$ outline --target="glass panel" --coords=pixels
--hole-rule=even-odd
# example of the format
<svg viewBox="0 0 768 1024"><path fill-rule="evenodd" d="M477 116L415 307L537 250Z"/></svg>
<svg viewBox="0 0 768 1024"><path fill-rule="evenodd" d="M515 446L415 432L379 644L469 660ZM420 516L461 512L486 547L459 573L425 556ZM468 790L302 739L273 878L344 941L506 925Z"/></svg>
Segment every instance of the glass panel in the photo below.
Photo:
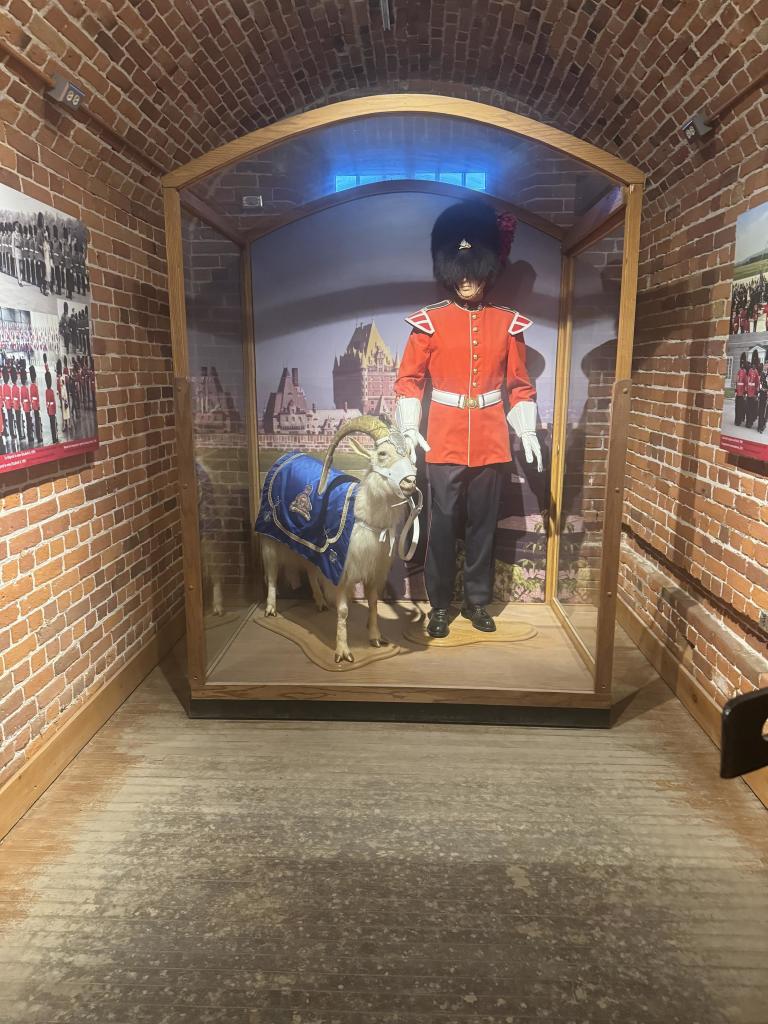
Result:
<svg viewBox="0 0 768 1024"><path fill-rule="evenodd" d="M251 550L245 398L243 380L241 274L239 247L185 213L182 220L187 324L202 567L207 661L210 665L238 627L251 603Z"/></svg>
<svg viewBox="0 0 768 1024"><path fill-rule="evenodd" d="M191 189L242 232L272 225L296 208L361 184L406 179L447 183L483 191L566 228L615 184L611 179L536 141L487 125L435 114L388 114L353 119L307 132L259 152L195 184Z"/></svg>
<svg viewBox="0 0 768 1024"><path fill-rule="evenodd" d="M421 306L445 298L433 279L428 237L437 215L454 199L405 191L395 194L371 196L321 211L267 234L252 243L260 461L264 473L279 455L296 448L322 457L341 421L358 413L392 416L396 372L410 329L403 318ZM545 233L521 223L512 250L510 265L495 285L489 300L521 310L535 322L526 335L528 373L536 387L540 424L539 436L547 458L551 441L561 264L560 243ZM549 506L548 477L527 466L518 441L513 437L513 463L504 474L496 542L495 601L536 602L545 600L546 534L542 510ZM424 600L423 546L407 567L397 561L384 596ZM347 472L359 471L363 463L346 446L337 453L335 465ZM426 480L418 482L426 494Z"/></svg>
<svg viewBox="0 0 768 1024"><path fill-rule="evenodd" d="M611 394L614 382L623 244L623 225L575 258L572 303L572 338L568 388L568 399L557 594L563 608L591 653L595 654L597 618L600 590L600 577Z"/></svg>

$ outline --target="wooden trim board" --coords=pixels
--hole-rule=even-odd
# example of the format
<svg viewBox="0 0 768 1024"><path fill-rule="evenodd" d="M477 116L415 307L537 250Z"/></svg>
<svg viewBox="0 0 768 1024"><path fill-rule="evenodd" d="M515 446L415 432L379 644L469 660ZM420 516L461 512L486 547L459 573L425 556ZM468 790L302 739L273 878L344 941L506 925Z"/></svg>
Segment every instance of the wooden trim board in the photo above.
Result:
<svg viewBox="0 0 768 1024"><path fill-rule="evenodd" d="M565 234L562 241L563 252L568 255L576 255L604 236L615 226L624 220L625 192L620 186L616 186L591 207Z"/></svg>
<svg viewBox="0 0 768 1024"><path fill-rule="evenodd" d="M280 683L244 684L221 682L191 689L191 699L196 702L210 700L249 701L350 702L365 704L371 702L467 705L516 706L563 709L568 708L609 708L611 704L610 695L573 690L546 691L528 690L513 690L469 684L465 687L442 686L438 683L406 684L400 685L367 683L359 686L334 677L326 683L285 685Z"/></svg>
<svg viewBox="0 0 768 1024"><path fill-rule="evenodd" d="M612 390L602 532L602 550L599 583L600 591L595 652L595 687L597 692L610 692L612 683L618 573L619 569L626 454L632 383L627 379L617 379Z"/></svg>
<svg viewBox="0 0 768 1024"><path fill-rule="evenodd" d="M187 212L231 241L241 249L245 246L245 239L236 228L231 225L226 217L214 209L194 193L186 190L179 195L181 207Z"/></svg>
<svg viewBox="0 0 768 1024"><path fill-rule="evenodd" d="M565 449L573 319L572 314L572 299L574 272L574 260L564 254L561 258L561 272L555 378L555 404L552 431L552 453L550 471L550 502L548 522L547 565L545 585L547 604L552 605L556 600L560 543L561 511L564 477L564 467Z"/></svg>
<svg viewBox="0 0 768 1024"><path fill-rule="evenodd" d="M307 132L355 118L400 113L435 115L458 118L493 126L539 142L556 151L562 152L623 184L643 184L646 175L638 169L607 152L551 126L488 104L434 94L402 93L398 94L380 94L336 102L282 119L223 145L170 172L161 180L164 188L183 188L261 150Z"/></svg>
<svg viewBox="0 0 768 1024"><path fill-rule="evenodd" d="M294 222L324 211L358 200L376 196L409 193L443 196L460 200L478 196L477 192L462 186L457 186L437 181L429 181L414 179L399 179L366 184L328 195L291 210L276 218L272 218L265 224L258 224L245 235L246 242L255 241ZM552 222L502 198L482 192L482 199L498 210L503 210L514 214L517 220L562 242L566 230Z"/></svg>
<svg viewBox="0 0 768 1024"><path fill-rule="evenodd" d="M630 607L619 597L617 605L617 621L645 656L717 748L720 749L722 711L668 648L648 630ZM741 777L768 809L768 767Z"/></svg>
<svg viewBox="0 0 768 1024"><path fill-rule="evenodd" d="M67 719L0 790L0 841L5 836L93 737L184 634L184 613L182 609L169 624L159 631L109 680Z"/></svg>
<svg viewBox="0 0 768 1024"><path fill-rule="evenodd" d="M611 728L612 709L608 707L559 707L545 708L526 705L516 706L509 705L438 703L329 701L303 700L200 700L192 699L189 717L196 719L277 721L334 721L493 725L504 726L534 726L552 728Z"/></svg>

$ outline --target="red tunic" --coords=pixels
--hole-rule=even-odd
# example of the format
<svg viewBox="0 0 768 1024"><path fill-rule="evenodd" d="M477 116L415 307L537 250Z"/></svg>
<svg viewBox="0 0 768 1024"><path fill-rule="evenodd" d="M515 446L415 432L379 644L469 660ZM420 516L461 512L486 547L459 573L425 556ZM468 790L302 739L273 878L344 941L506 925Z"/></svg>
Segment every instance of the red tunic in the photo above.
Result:
<svg viewBox="0 0 768 1024"><path fill-rule="evenodd" d="M39 411L40 407L40 402L38 385L36 383L32 383L29 388L31 405L32 410Z"/></svg>
<svg viewBox="0 0 768 1024"><path fill-rule="evenodd" d="M751 366L748 372L747 378L746 391L747 397L753 398L757 396L760 380L760 372L756 367Z"/></svg>
<svg viewBox="0 0 768 1024"><path fill-rule="evenodd" d="M54 416L56 412L55 394L52 388L46 388L45 394L46 408L49 416Z"/></svg>
<svg viewBox="0 0 768 1024"><path fill-rule="evenodd" d="M14 384L11 389L12 399L12 406L14 411L21 411L21 394L19 384Z"/></svg>
<svg viewBox="0 0 768 1024"><path fill-rule="evenodd" d="M746 394L747 376L747 370L742 367L741 366L737 372L735 392L737 397L742 397Z"/></svg>
<svg viewBox="0 0 768 1024"><path fill-rule="evenodd" d="M31 411L31 406L29 389L27 385L21 385L21 404L22 410L25 414L25 415Z"/></svg>
<svg viewBox="0 0 768 1024"><path fill-rule="evenodd" d="M394 389L397 396L423 398L427 378L436 389L474 397L499 388L507 393L510 408L522 401L535 401L535 391L527 375L524 332L532 322L512 309L489 305L470 310L450 300L418 311L406 320L413 328L403 355ZM478 466L511 461L508 427L503 402L483 408L459 408L442 405L430 402L427 440L431 449L426 455L426 462Z"/></svg>
<svg viewBox="0 0 768 1024"><path fill-rule="evenodd" d="M3 384L2 391L2 397L5 408L9 411L12 409L12 389L10 384Z"/></svg>

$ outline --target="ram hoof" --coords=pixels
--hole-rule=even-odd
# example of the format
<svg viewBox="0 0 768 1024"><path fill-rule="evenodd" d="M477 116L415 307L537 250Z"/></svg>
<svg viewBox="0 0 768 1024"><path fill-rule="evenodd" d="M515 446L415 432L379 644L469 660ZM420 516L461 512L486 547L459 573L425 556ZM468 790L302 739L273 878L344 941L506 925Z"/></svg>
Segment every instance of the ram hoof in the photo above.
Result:
<svg viewBox="0 0 768 1024"><path fill-rule="evenodd" d="M335 653L335 663L340 664L346 661L352 663L354 662L354 657L351 652L344 653Z"/></svg>
<svg viewBox="0 0 768 1024"><path fill-rule="evenodd" d="M389 642L386 638L382 637L381 638L369 640L370 646L374 648L379 648L389 646Z"/></svg>
<svg viewBox="0 0 768 1024"><path fill-rule="evenodd" d="M276 608L268 606L265 610L265 617L276 617L277 613Z"/></svg>

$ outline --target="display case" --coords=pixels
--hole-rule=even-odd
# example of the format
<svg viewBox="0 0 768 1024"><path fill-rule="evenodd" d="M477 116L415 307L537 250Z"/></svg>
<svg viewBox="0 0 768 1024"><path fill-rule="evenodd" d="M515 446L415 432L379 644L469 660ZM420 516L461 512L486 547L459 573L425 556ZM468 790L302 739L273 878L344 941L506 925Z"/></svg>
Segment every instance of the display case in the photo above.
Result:
<svg viewBox="0 0 768 1024"><path fill-rule="evenodd" d="M431 95L376 96L336 103L269 125L189 163L164 178L186 601L186 671L178 692L194 717L288 717L609 724L615 666L617 584L643 174L618 158L548 126L488 105ZM260 534L255 531L266 474L280 457L297 450L321 461L342 426L360 415L392 423L394 384L409 330L404 317L444 298L432 277L428 234L436 216L450 204L472 195L517 218L518 228L508 262L487 301L522 312L534 323L525 333L528 374L535 385L545 473L534 473L513 437L512 462L505 469L495 541L494 614L501 628L492 636L456 636L450 644L425 641L424 529L413 559L395 558L378 606L387 647L368 645L362 592L350 604L348 625L355 661L334 661L335 609L319 611L307 580L288 572L277 593L277 616L267 616ZM349 436L337 446L332 464L351 480L360 479L367 463Z"/></svg>

